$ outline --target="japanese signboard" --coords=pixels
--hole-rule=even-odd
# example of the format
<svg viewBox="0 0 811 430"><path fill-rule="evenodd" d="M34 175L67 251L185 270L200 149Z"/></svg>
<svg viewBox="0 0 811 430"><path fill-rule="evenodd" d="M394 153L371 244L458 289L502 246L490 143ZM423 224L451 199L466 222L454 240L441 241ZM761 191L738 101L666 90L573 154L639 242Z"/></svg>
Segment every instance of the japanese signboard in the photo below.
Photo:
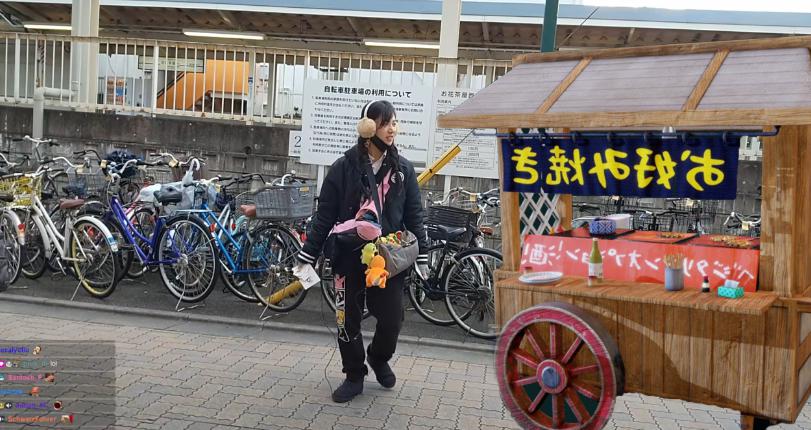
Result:
<svg viewBox="0 0 811 430"><path fill-rule="evenodd" d="M620 240L600 240L599 244L603 261L605 279L637 282L664 283L664 254L682 254L685 258L683 266L685 287L700 288L704 276L708 276L713 287L720 285L727 279L738 281L745 291L755 291L757 283L759 255L759 250L682 245L666 245L654 243ZM592 239L541 235L528 235L525 240L522 252L521 267L536 271L560 271L567 275L587 277L589 256L592 245Z"/></svg>
<svg viewBox="0 0 811 430"><path fill-rule="evenodd" d="M554 139L527 138L502 140L502 155L504 162L504 191L537 192L542 188L548 193L582 195L612 195L650 197L687 197L697 199L734 199L736 194L739 141L724 142L720 136L694 138L686 142L656 138L645 139L641 136L610 138L606 135L601 137Z"/></svg>
<svg viewBox="0 0 811 430"><path fill-rule="evenodd" d="M356 128L363 106L372 100L386 100L391 102L396 109L399 131L396 141L400 153L414 163L422 164L427 162L429 138L432 88L427 86L411 87L396 84L377 84L320 80L309 80L305 82L302 121L302 145L301 162L322 165L330 165L348 149L357 143L358 136Z"/></svg>
<svg viewBox="0 0 811 430"><path fill-rule="evenodd" d="M498 179L498 153L495 139L487 136L474 136L469 129L453 129L437 127L436 118L440 115L446 114L475 94L474 90L455 88L435 88L433 97L432 128L432 139L428 157L429 162L435 160L451 147L461 142L462 152L452 160L442 169L441 173L447 175ZM495 130L479 130L483 133L492 134Z"/></svg>

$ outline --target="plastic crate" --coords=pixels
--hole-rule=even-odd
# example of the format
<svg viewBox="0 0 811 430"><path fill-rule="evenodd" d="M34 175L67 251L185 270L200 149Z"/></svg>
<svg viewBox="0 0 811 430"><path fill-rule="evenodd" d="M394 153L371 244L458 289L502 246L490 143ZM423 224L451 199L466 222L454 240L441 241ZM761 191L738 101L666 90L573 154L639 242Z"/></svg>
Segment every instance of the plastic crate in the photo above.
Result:
<svg viewBox="0 0 811 430"><path fill-rule="evenodd" d="M427 215L424 223L428 232L429 236L438 231L437 226L441 226L455 228L466 228L467 232L459 238L459 243L466 243L471 240L479 218L479 213L464 209L445 206L430 206L427 211Z"/></svg>
<svg viewBox="0 0 811 430"><path fill-rule="evenodd" d="M256 205L256 219L263 219L283 221L307 218L313 213L314 203L314 188L304 183L295 185L289 185L269 187L253 192L243 193L239 200L245 202L251 202Z"/></svg>

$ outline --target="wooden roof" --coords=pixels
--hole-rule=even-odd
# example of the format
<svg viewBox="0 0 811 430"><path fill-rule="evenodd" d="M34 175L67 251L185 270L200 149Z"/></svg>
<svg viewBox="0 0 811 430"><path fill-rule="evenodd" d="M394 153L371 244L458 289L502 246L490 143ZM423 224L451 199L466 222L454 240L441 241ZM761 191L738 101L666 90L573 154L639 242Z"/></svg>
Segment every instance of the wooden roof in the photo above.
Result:
<svg viewBox="0 0 811 430"><path fill-rule="evenodd" d="M535 127L571 128L684 127L758 126L811 124L811 36L751 40L582 51L571 51L515 56L513 70L449 113L438 118L440 127L463 128L506 128Z"/></svg>

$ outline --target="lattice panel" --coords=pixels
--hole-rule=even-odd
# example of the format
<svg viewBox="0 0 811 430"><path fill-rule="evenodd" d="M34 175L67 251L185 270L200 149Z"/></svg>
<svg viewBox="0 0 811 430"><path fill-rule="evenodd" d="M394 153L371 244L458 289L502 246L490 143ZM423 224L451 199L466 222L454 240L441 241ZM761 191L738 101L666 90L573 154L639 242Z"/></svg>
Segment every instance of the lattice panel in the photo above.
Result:
<svg viewBox="0 0 811 430"><path fill-rule="evenodd" d="M551 232L560 224L560 217L555 210L559 197L558 195L552 195L546 194L542 189L540 193L522 193L519 198L520 206L521 236L522 238L529 234L543 234Z"/></svg>

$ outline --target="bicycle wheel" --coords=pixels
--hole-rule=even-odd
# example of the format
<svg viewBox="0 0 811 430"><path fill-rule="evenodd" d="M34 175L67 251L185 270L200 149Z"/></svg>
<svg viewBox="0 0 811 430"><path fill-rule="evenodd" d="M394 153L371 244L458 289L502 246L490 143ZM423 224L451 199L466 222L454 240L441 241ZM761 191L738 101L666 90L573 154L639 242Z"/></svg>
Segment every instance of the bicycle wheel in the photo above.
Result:
<svg viewBox="0 0 811 430"><path fill-rule="evenodd" d="M495 339L499 333L495 318L495 306L494 302L495 284L495 271L501 267L502 261L501 254L493 250L481 248L470 248L454 256L455 263L448 271L445 276L445 300L449 313L461 328L474 336L485 339Z"/></svg>
<svg viewBox="0 0 811 430"><path fill-rule="evenodd" d="M155 214L153 210L147 207L143 207L135 210L129 218L133 231L131 231L135 241L135 245L148 255L151 254L150 244L140 239L135 231L148 240L151 239L155 228ZM134 279L141 277L148 269L141 261L133 249L133 260L127 272L128 277Z"/></svg>
<svg viewBox="0 0 811 430"><path fill-rule="evenodd" d="M271 296L275 293L280 291L298 279L292 273L292 269L297 263L295 257L301 248L300 240L287 229L274 225L266 225L251 233L251 241L245 253L243 267L255 272L248 274L248 281L253 292L262 304L278 312L288 312L299 306L306 296L306 290L302 288L291 295L285 297L275 303L271 303Z"/></svg>
<svg viewBox="0 0 811 430"><path fill-rule="evenodd" d="M321 280L321 289L322 295L330 308L334 312L336 311L335 292L332 269L330 260L321 255L318 260L316 269L319 277ZM367 307L365 305L364 307L362 319L366 319L371 315Z"/></svg>
<svg viewBox="0 0 811 430"><path fill-rule="evenodd" d="M225 256L221 254L220 261L221 276L228 291L240 299L251 303L255 303L259 301L250 286L246 275L242 274L235 274ZM240 268L240 261L238 261L240 250L246 250L249 245L246 232L240 232L233 235L233 239L237 242L238 246L234 245L231 241L226 238L223 239L225 250L229 255L239 271Z"/></svg>
<svg viewBox="0 0 811 430"><path fill-rule="evenodd" d="M30 279L35 279L41 277L48 265L43 237L44 232L40 230L33 218L33 214L29 211L25 210L19 210L18 215L25 226L25 244L21 249L21 254L20 259L22 263L21 267L22 275Z"/></svg>
<svg viewBox="0 0 811 430"><path fill-rule="evenodd" d="M427 251L429 272L427 281L423 281L413 268L409 273L406 282L409 299L416 312L427 321L440 326L449 326L456 323L450 314L445 303L444 285L442 285L441 272L446 265L451 263L452 252L444 252L445 248L442 244L432 247Z"/></svg>
<svg viewBox="0 0 811 430"><path fill-rule="evenodd" d="M125 277L135 257L133 247L127 241L123 229L114 217L105 218L105 210L102 206L93 204L83 206L79 212L80 215L90 215L104 223L110 231L118 244L118 251L119 255L118 262L120 265L116 272L118 277L117 282ZM58 254L49 260L49 266L52 271L59 271L58 264L60 260ZM52 217L59 214L61 226L54 221L58 228L64 229L64 211L56 211ZM53 264L57 264L56 269Z"/></svg>
<svg viewBox="0 0 811 430"><path fill-rule="evenodd" d="M17 280L21 272L21 247L18 241L17 227L14 216L5 211L0 224L0 232L5 244L8 249L8 275L9 283L12 284Z"/></svg>
<svg viewBox="0 0 811 430"><path fill-rule="evenodd" d="M113 252L107 237L96 224L88 220L79 220L74 225L70 233L68 247L73 271L83 287L92 297L101 298L109 296L114 290L120 278L117 271L121 270L120 256L117 252Z"/></svg>
<svg viewBox="0 0 811 430"><path fill-rule="evenodd" d="M215 245L207 227L198 217L187 215L181 215L168 221L167 225L160 233L160 238L158 242L158 256L160 261L169 263L161 264L159 270L163 283L169 291L176 299L189 303L199 302L207 297L211 292L218 275L218 259Z"/></svg>

